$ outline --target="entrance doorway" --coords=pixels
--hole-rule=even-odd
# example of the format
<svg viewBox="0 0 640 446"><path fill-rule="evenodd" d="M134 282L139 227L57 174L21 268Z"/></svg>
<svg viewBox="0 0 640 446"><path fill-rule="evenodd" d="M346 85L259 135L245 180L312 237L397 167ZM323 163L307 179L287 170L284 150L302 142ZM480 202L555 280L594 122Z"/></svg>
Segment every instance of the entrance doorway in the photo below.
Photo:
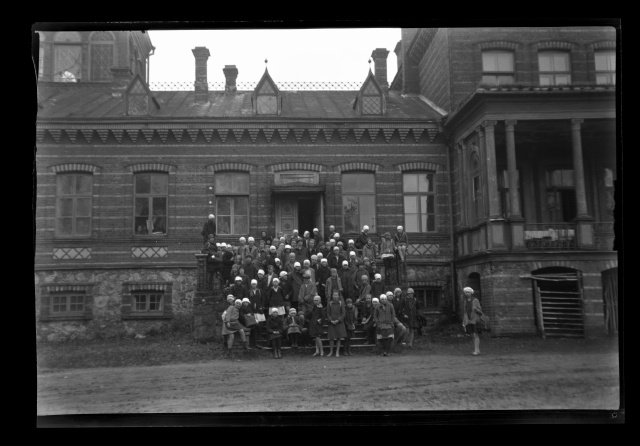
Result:
<svg viewBox="0 0 640 446"><path fill-rule="evenodd" d="M301 237L306 230L312 234L314 228L318 228L322 233L323 223L323 198L322 194L308 195L302 196L291 194L278 194L275 199L276 223L276 233L292 234L293 230L297 229Z"/></svg>

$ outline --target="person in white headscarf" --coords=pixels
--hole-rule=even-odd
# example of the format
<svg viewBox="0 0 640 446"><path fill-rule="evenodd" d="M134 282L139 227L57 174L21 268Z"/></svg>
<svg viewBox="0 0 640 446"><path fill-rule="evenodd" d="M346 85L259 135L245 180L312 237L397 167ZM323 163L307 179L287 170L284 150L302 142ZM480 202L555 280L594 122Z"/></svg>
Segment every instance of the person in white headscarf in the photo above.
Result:
<svg viewBox="0 0 640 446"><path fill-rule="evenodd" d="M216 226L215 217L213 214L209 214L207 222L204 225L201 234L203 237L205 244L209 238L209 234L213 234L215 237L216 231Z"/></svg>
<svg viewBox="0 0 640 446"><path fill-rule="evenodd" d="M245 327L239 322L240 314L240 309L242 306L242 299L236 299L233 304L228 307L225 313L224 319L224 323L222 327L222 335L228 335L227 356L231 358L234 338L235 333L239 333L245 350L250 350L244 331Z"/></svg>
<svg viewBox="0 0 640 446"><path fill-rule="evenodd" d="M396 234L394 236L394 242L397 250L400 257L400 261L404 263L405 261L408 242L408 237L402 226L398 226Z"/></svg>
<svg viewBox="0 0 640 446"><path fill-rule="evenodd" d="M381 294L379 298L379 305L375 307L373 317L376 328L376 338L382 343L382 356L391 356L391 345L394 338L394 324L395 314L393 306L388 301L386 294Z"/></svg>
<svg viewBox="0 0 640 446"><path fill-rule="evenodd" d="M479 300L473 297L474 291L471 287L465 287L463 290L465 296L463 320L462 325L466 332L472 335L474 346L474 350L471 354L475 356L480 355L480 339L476 324L478 320L483 314Z"/></svg>

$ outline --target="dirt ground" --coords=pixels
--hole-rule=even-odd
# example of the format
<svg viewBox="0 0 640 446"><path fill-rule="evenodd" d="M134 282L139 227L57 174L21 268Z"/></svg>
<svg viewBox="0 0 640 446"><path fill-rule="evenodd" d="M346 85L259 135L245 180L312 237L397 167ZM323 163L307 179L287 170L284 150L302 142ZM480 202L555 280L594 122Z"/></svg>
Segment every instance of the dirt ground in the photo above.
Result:
<svg viewBox="0 0 640 446"><path fill-rule="evenodd" d="M37 374L37 415L84 414L229 412L448 410L577 409L617 410L620 406L620 372L617 340L538 340L525 342L516 339L484 338L482 344L482 355L475 357L470 355L473 346L467 338L447 346L433 345L419 349L405 350L390 357L382 357L363 350L350 357L310 357L311 352L284 352L284 358L276 361L265 354L240 354L233 360L218 359L200 362L150 366L41 370Z"/></svg>

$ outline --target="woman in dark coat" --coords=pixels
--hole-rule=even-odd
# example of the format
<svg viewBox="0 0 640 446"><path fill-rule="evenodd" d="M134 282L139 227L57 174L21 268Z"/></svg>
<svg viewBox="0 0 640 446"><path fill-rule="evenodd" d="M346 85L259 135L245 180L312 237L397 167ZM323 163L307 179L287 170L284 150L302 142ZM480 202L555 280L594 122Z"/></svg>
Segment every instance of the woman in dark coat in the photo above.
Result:
<svg viewBox="0 0 640 446"><path fill-rule="evenodd" d="M272 346L273 352L273 358L278 359L282 358L281 351L282 335L283 325L282 318L278 314L277 308L271 308L271 314L267 320L266 324L266 328L269 340Z"/></svg>
<svg viewBox="0 0 640 446"><path fill-rule="evenodd" d="M225 285L230 282L230 275L232 267L235 259L233 251L231 245L227 245L221 244L221 248L224 245L225 250L222 255L222 269L221 273L223 281Z"/></svg>
<svg viewBox="0 0 640 446"><path fill-rule="evenodd" d="M283 327L291 345L294 348L298 348L298 340L300 336L301 332L301 324L300 319L297 315L297 312L295 308L291 308L289 311L289 316L286 317L283 324Z"/></svg>
<svg viewBox="0 0 640 446"><path fill-rule="evenodd" d="M413 289L408 287L406 296L403 303L403 323L406 327L408 331L407 340L407 346L411 348L415 332L419 326L418 317L417 319L418 302L415 298Z"/></svg>
<svg viewBox="0 0 640 446"><path fill-rule="evenodd" d="M332 356L333 352L334 340L337 340L336 357L340 357L339 353L341 342L341 340L347 336L344 322L345 314L345 305L340 300L339 292L333 291L332 299L327 308L327 319L329 323L328 332L328 338L330 342L330 350L327 356Z"/></svg>
<svg viewBox="0 0 640 446"><path fill-rule="evenodd" d="M283 288L279 286L280 280L276 278L272 280L273 286L269 291L267 295L267 304L270 309L269 313L272 315L274 308L280 316L284 316L284 300L285 302L284 292Z"/></svg>
<svg viewBox="0 0 640 446"><path fill-rule="evenodd" d="M324 332L323 325L326 318L326 310L322 305L320 296L316 295L314 298L314 305L312 309L311 314L309 317L309 336L315 340L316 350L313 356L324 356L321 338Z"/></svg>
<svg viewBox="0 0 640 446"><path fill-rule="evenodd" d="M380 304L375 309L373 318L376 325L376 338L381 341L383 349L382 356L390 356L391 354L390 350L394 335L394 326L395 312L392 304L388 302L387 296L381 293L380 298Z"/></svg>
<svg viewBox="0 0 640 446"><path fill-rule="evenodd" d="M352 299L347 299L345 307L345 316L344 321L346 330L346 334L344 352L346 355L351 356L350 345L350 341L354 334L358 316L358 310L353 304Z"/></svg>

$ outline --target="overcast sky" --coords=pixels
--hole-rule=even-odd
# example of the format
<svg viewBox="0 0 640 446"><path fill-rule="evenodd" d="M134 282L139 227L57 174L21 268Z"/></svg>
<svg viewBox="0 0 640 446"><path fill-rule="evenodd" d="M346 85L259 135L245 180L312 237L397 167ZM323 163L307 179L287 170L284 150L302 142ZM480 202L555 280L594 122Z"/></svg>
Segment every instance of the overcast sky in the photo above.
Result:
<svg viewBox="0 0 640 446"><path fill-rule="evenodd" d="M397 72L397 61L394 49L400 38L400 28L363 28L359 29L297 29L191 30L169 31L150 30L149 34L152 44L156 47L155 54L150 57L150 82L193 82L195 78L195 61L191 50L197 46L206 46L212 54L208 60L208 82L224 82L223 66L235 64L239 71L237 81L240 86L244 82L257 82L264 72L266 58L269 72L275 82L310 81L340 81L361 82L366 79L370 65L374 71L373 61L369 66L368 61L374 48L385 48L390 51L387 61L389 84Z"/></svg>

